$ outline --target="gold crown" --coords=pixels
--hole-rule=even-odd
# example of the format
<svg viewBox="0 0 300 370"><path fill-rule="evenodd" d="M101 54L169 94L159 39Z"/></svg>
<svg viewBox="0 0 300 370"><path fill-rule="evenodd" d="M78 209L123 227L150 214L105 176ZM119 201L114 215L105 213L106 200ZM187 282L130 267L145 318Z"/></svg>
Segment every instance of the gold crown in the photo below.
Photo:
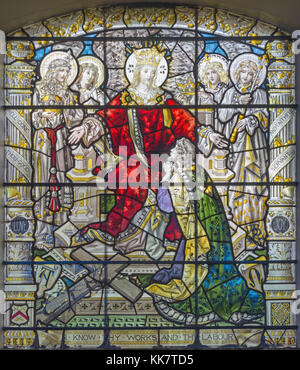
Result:
<svg viewBox="0 0 300 370"><path fill-rule="evenodd" d="M187 83L180 83L176 82L177 85L182 93L186 95L194 95L195 93L195 83L191 80L190 76Z"/></svg>
<svg viewBox="0 0 300 370"><path fill-rule="evenodd" d="M137 64L142 65L153 65L157 67L160 62L164 56L164 52L162 52L158 51L156 47L151 47L153 48L149 48L135 49L133 52L136 58Z"/></svg>

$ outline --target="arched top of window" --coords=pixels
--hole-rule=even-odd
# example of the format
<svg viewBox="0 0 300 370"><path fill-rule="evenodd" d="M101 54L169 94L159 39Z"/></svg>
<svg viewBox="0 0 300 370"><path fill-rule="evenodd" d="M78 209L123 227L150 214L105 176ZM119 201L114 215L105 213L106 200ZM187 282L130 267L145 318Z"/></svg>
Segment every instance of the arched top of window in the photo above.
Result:
<svg viewBox="0 0 300 370"><path fill-rule="evenodd" d="M278 27L244 15L240 15L226 10L207 7L171 6L150 6L146 7L132 6L111 6L113 7L90 8L56 17L52 17L28 26L10 33L9 36L20 36L23 31L24 36L39 37L70 37L81 36L96 32L110 31L119 29L142 28L146 28L155 34L155 29L170 29L174 30L174 36L183 36L178 32L181 30L191 31L196 30L206 33L223 36L240 37L271 36L279 32L283 35L288 35L288 33L281 30Z"/></svg>
<svg viewBox="0 0 300 370"><path fill-rule="evenodd" d="M5 311L5 338L7 347L13 348L22 335L24 347L37 348L54 346L75 348L79 345L145 348L156 346L213 346L256 347L295 346L296 336L294 297L295 284L296 202L296 130L295 55L291 35L275 26L247 16L216 8L189 6L137 6L90 8L51 18L21 28L7 35L7 53L5 61L5 202L6 210L5 289L10 294ZM50 336L50 327L67 333ZM83 336L76 333L79 328L87 331Z"/></svg>

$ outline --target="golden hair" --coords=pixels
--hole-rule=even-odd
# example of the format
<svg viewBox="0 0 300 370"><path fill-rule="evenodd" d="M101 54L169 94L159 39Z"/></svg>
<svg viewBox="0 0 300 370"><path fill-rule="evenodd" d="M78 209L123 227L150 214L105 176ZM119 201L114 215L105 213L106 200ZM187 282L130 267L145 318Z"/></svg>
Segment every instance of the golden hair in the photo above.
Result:
<svg viewBox="0 0 300 370"><path fill-rule="evenodd" d="M210 85L210 83L207 77L206 76L206 72L211 69L216 71L218 74L220 78L220 81L226 84L228 84L229 80L228 74L224 69L222 63L215 61L210 61L206 63L202 71L201 70L201 75L200 77L204 84L205 86Z"/></svg>
<svg viewBox="0 0 300 370"><path fill-rule="evenodd" d="M242 69L246 67L251 69L254 73L254 80L257 75L258 71L258 67L256 63L251 60L245 60L241 62L236 70L236 71L233 72L235 80L237 83L240 82L240 74L242 70ZM256 81L256 83L259 83L259 81Z"/></svg>

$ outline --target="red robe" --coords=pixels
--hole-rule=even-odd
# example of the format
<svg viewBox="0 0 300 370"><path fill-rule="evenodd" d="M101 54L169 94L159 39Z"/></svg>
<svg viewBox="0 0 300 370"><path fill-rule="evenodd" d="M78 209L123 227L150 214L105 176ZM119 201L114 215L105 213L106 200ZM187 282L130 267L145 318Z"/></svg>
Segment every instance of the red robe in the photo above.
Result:
<svg viewBox="0 0 300 370"><path fill-rule="evenodd" d="M169 154L171 149L175 146L176 140L185 137L195 144L195 137L196 121L194 116L186 110L178 108L176 102L171 99L167 99L164 104L170 106L171 116L171 121L166 125L163 116L163 109L156 106L152 108L142 109L136 109L138 121L143 139L144 149L144 153L147 158L149 167L151 166L151 154L160 154L164 153ZM108 215L106 221L94 224L91 224L82 230L83 235L89 228L98 229L107 232L116 238L119 233L125 230L132 219L135 215L143 206L147 197L148 189L143 187L133 188L129 186L125 189L119 188L115 189L116 200L115 205ZM127 110L117 107L123 105L121 99L121 93L115 99L111 101L109 108L98 111L97 114L103 118L107 124L111 135L113 152L117 155L125 155L120 151L120 147L127 147L127 158L136 153L129 129ZM116 168L116 175L119 183L126 183L130 173L138 167L145 171L145 176L149 175L149 168L139 163L134 166L130 166L122 160ZM173 218L170 224L174 225L176 222ZM125 178L121 176L125 174ZM168 229L166 233L168 236Z"/></svg>

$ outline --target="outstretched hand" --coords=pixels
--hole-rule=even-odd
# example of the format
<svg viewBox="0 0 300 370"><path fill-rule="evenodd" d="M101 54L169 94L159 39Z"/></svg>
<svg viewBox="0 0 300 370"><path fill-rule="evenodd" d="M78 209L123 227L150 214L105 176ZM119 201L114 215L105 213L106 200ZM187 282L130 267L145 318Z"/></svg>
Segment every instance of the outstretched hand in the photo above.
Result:
<svg viewBox="0 0 300 370"><path fill-rule="evenodd" d="M216 147L220 149L228 147L229 143L224 136L218 133L212 133L211 135L210 133L209 139L214 143Z"/></svg>
<svg viewBox="0 0 300 370"><path fill-rule="evenodd" d="M83 136L85 132L84 127L82 126L78 126L71 129L70 130L71 133L69 137L68 138L68 143L72 145L72 144L76 144L80 141Z"/></svg>

